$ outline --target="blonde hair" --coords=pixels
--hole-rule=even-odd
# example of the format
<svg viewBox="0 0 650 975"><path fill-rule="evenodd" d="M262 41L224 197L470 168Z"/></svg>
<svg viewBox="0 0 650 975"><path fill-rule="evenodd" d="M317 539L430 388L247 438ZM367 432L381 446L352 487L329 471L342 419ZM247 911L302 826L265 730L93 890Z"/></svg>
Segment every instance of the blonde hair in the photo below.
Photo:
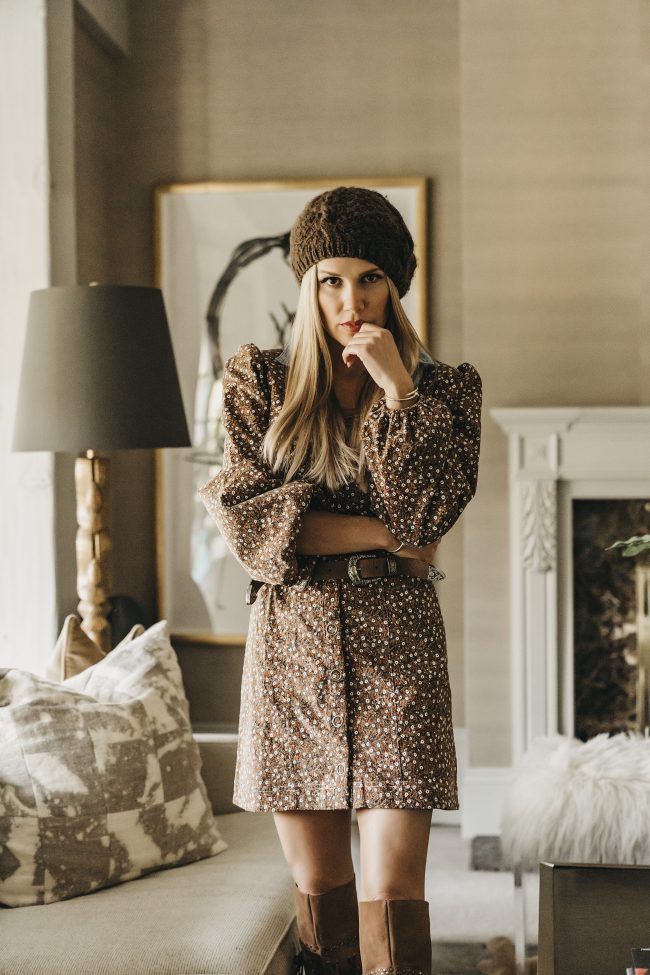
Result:
<svg viewBox="0 0 650 975"><path fill-rule="evenodd" d="M360 392L359 411L346 438L346 422L334 394L332 361L318 302L318 282L315 264L302 277L298 304L292 330L285 396L281 410L266 432L262 446L263 456L274 472L284 472L284 481L288 481L305 466L301 479L323 484L333 492L355 481L364 491L367 487L367 467L361 436L361 429L367 412L384 394L368 373ZM387 276L391 307L387 326L392 333L403 363L410 375L415 371L424 346L404 312L397 290L391 279Z"/></svg>

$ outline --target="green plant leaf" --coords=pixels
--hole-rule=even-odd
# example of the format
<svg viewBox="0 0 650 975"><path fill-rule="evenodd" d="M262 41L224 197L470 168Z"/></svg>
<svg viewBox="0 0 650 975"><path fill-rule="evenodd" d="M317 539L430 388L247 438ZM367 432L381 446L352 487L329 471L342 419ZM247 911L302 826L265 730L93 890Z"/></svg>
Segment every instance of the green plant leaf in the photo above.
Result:
<svg viewBox="0 0 650 975"><path fill-rule="evenodd" d="M650 550L650 535L646 534L641 536L633 536L626 540L618 540L605 550L623 548L622 555L628 557L634 556L644 551Z"/></svg>

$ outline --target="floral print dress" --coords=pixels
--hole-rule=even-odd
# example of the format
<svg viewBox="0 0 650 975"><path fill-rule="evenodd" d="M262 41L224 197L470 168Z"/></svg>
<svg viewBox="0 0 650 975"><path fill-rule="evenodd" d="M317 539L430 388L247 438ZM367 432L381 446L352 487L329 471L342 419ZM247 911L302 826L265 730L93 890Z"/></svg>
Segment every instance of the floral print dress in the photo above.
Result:
<svg viewBox="0 0 650 975"><path fill-rule="evenodd" d="M264 433L282 406L287 373L286 354L246 344L225 365L223 418L226 435L223 469L198 492L235 556L252 577L263 582L253 603L245 651L234 803L250 811L316 810L374 807L429 809L458 809L455 753L444 627L433 582L413 577L378 578L363 586L346 579L305 582L305 572L319 558L296 555L296 541L305 512L309 509L379 517L400 541L419 547L438 539L450 529L476 491L480 435L481 380L474 367L466 363L454 368L426 357L413 376L421 394L415 407L390 411L382 400L372 406L363 422L362 434L370 476L368 492L353 484L334 492L297 476L286 484L258 456Z"/></svg>

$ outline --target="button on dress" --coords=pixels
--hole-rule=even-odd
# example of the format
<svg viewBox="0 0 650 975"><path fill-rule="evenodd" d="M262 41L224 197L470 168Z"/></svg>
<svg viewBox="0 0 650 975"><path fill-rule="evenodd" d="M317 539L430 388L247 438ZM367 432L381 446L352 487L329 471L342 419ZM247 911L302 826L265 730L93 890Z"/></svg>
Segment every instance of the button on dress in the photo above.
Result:
<svg viewBox="0 0 650 975"><path fill-rule="evenodd" d="M285 484L259 456L262 437L284 402L287 366L279 350L263 350L246 343L226 363L223 391L223 421L226 432L223 469L198 492L235 556L252 577L263 582L252 606L244 659L234 803L249 811L269 811L371 808L458 809L456 762L444 627L433 582L413 577L377 578L362 587L349 579L305 582L308 569L325 556L298 556L295 543L305 514L309 509L379 517L400 541L418 546L436 541L450 529L475 493L479 458L481 383L477 371L467 362L456 368L429 359L416 373L420 398L410 409L390 410L382 400L370 407L361 430L370 475L367 492L352 483L335 492L299 477Z"/></svg>

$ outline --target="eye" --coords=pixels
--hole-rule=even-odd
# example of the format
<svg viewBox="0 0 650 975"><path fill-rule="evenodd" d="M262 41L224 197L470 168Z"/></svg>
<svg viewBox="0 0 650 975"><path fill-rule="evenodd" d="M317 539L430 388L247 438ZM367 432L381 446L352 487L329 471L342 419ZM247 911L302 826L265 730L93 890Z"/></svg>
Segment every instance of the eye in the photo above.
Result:
<svg viewBox="0 0 650 975"><path fill-rule="evenodd" d="M331 275L324 278L320 279L320 284L328 283L332 285L338 284L341 279L336 276Z"/></svg>
<svg viewBox="0 0 650 975"><path fill-rule="evenodd" d="M376 272L370 272L364 276L364 280L371 284L376 282L382 279L382 275L381 275Z"/></svg>

